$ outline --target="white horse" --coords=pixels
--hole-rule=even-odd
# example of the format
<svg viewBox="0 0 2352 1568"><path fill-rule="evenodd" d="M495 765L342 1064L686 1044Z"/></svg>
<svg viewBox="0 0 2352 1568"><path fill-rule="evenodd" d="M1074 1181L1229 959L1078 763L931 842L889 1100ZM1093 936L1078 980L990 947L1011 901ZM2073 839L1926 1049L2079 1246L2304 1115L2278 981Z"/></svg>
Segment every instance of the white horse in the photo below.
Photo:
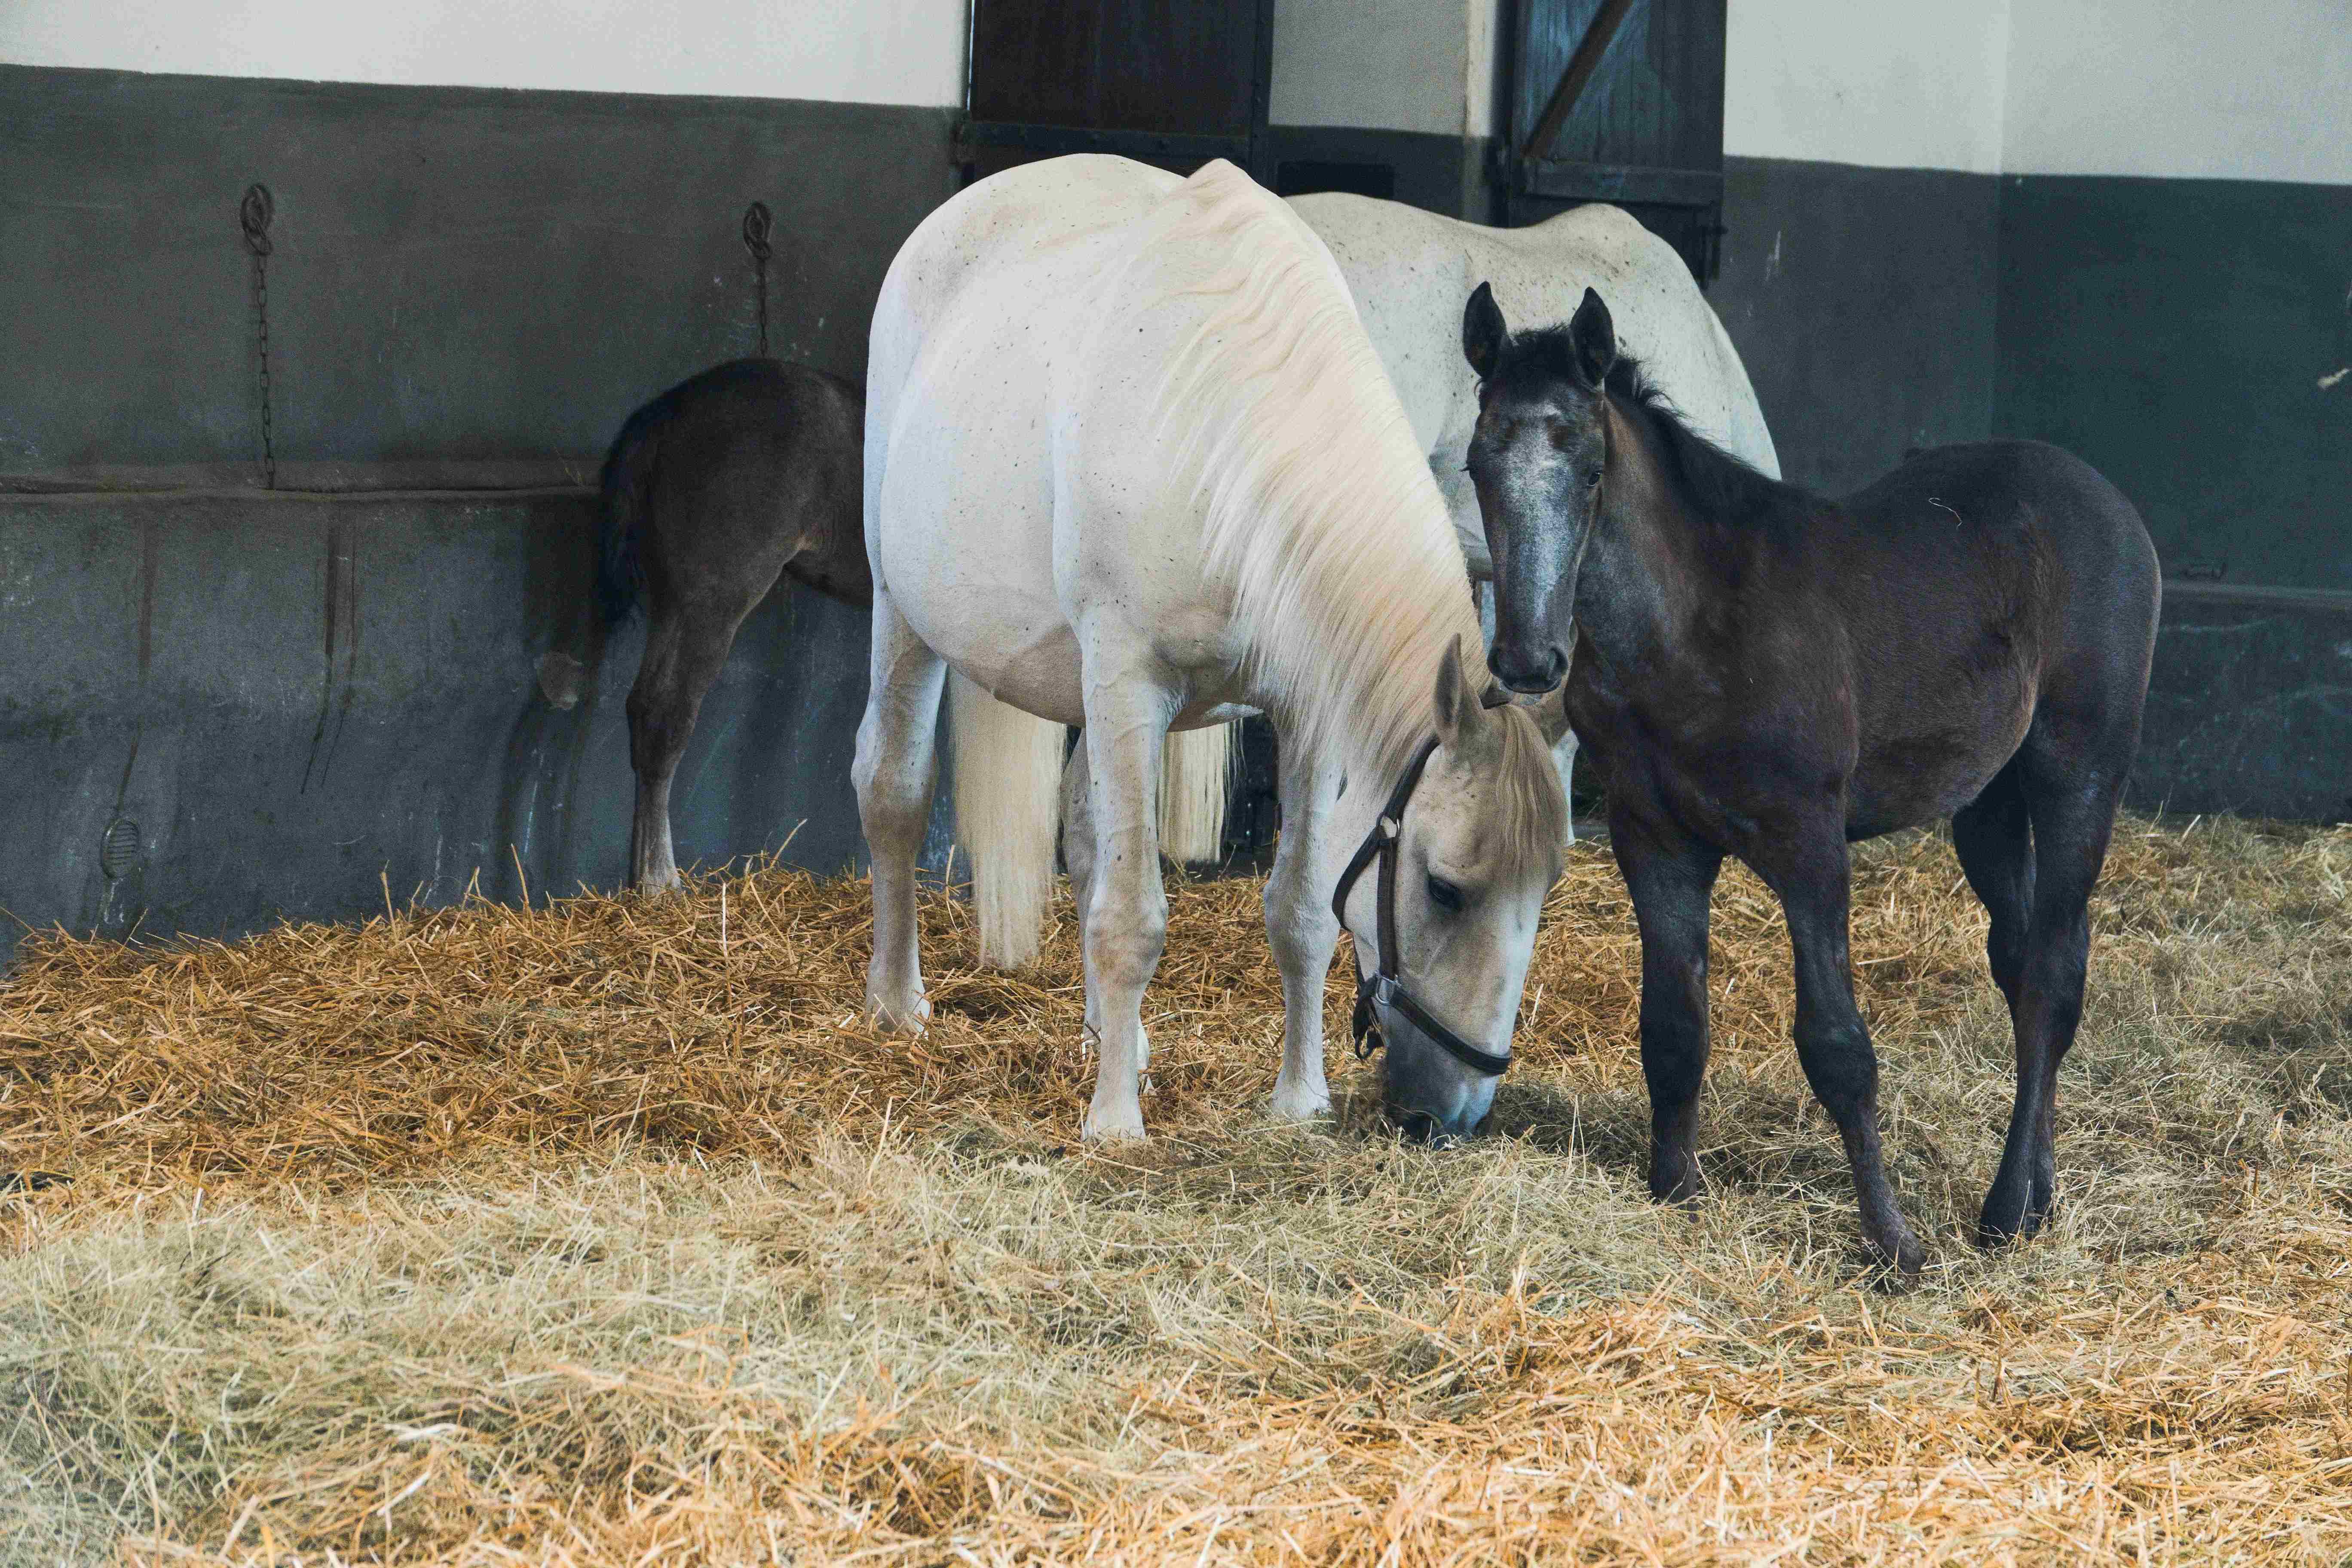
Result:
<svg viewBox="0 0 2352 1568"><path fill-rule="evenodd" d="M885 1026L919 1028L926 1017L914 900L914 865L933 788L932 738L944 671L1050 724L1082 723L1092 790L1071 854L1099 1073L1083 1131L1093 1138L1141 1134L1139 1082L1149 1057L1139 1005L1165 937L1155 805L1167 733L1260 708L1281 733L1284 834L1265 905L1286 996L1285 1048L1273 1108L1292 1118L1328 1109L1321 1033L1323 984L1343 917L1364 966L1392 973L1410 1012L1496 1055L1512 1031L1542 899L1558 874L1566 805L1547 752L1558 710L1484 709L1461 664L1479 628L1445 503L1328 249L1295 215L1228 164L1214 163L1185 181L1117 159L1078 156L1016 168L970 188L928 218L894 259L875 313L869 355L865 529L875 579L871 685L855 775L873 862L876 920L866 1008ZM1390 1109L1412 1131L1457 1133L1485 1117L1495 1079L1438 1051L1424 1030L1390 1030ZM1008 822L960 822L978 855L1009 841L1051 873L1053 790L1036 812L1038 747L995 754L959 711L958 770L1009 767ZM1381 879L1359 878L1339 917L1328 902L1349 848L1369 835L1426 741L1435 744L1397 826L1391 952L1378 947Z"/></svg>

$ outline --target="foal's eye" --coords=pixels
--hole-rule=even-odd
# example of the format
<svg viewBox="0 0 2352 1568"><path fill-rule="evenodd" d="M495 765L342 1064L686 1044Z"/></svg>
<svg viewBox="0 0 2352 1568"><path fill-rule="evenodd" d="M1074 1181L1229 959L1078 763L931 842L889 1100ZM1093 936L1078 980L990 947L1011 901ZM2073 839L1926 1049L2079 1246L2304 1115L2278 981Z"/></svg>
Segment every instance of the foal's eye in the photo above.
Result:
<svg viewBox="0 0 2352 1568"><path fill-rule="evenodd" d="M1588 470L1584 476L1584 479L1588 488L1599 488L1603 477L1603 470L1597 467Z"/></svg>
<svg viewBox="0 0 2352 1568"><path fill-rule="evenodd" d="M1433 874L1427 878L1427 890L1430 900L1440 908L1451 911L1458 911L1463 908L1464 900L1461 889L1455 885Z"/></svg>

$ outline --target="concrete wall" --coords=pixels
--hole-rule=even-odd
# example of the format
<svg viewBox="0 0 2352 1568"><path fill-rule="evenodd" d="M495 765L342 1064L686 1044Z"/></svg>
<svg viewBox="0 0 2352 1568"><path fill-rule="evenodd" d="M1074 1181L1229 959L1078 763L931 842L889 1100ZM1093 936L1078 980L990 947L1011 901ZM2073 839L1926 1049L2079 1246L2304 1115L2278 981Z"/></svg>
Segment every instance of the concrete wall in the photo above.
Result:
<svg viewBox="0 0 2352 1568"><path fill-rule="evenodd" d="M642 620L602 647L589 623L591 499L575 490L478 495L92 494L0 500L0 572L13 613L0 619L0 776L8 780L12 825L0 857L0 905L26 925L110 932L233 934L285 917L352 920L415 896L440 903L478 890L506 900L616 885L625 874L631 794L622 704L643 646ZM863 858L847 770L864 690L866 616L788 586L747 620L680 769L675 805L679 859L714 863L780 847L795 862L831 870ZM136 854L109 868L103 845L115 823Z"/></svg>

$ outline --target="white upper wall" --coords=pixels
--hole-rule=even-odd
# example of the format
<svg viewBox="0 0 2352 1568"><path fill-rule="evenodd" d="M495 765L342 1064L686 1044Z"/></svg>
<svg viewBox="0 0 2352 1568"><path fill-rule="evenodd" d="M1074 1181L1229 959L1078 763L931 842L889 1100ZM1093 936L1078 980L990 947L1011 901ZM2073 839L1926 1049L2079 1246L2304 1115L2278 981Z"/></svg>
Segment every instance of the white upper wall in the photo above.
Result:
<svg viewBox="0 0 2352 1568"><path fill-rule="evenodd" d="M789 98L937 106L961 104L969 26L967 0L0 0L0 61L15 64L301 79Z"/></svg>
<svg viewBox="0 0 2352 1568"><path fill-rule="evenodd" d="M2352 0L1728 0L1725 148L1727 153L1874 165L2054 174L2110 174L2352 183ZM0 62L306 79L793 98L938 106L961 103L969 0L0 0ZM1492 84L1499 27L1497 0L1276 0L1272 111L1276 122L1487 136L1498 130Z"/></svg>
<svg viewBox="0 0 2352 1568"><path fill-rule="evenodd" d="M1724 148L1727 154L1873 165L1994 172L2001 167L2004 85L2011 22L2010 0L1728 0Z"/></svg>
<svg viewBox="0 0 2352 1568"><path fill-rule="evenodd" d="M2258 5L2208 0L2025 0L2014 12L2008 63L2009 89L2002 168L2012 173L2158 175L2352 184L2352 0L2265 0Z"/></svg>

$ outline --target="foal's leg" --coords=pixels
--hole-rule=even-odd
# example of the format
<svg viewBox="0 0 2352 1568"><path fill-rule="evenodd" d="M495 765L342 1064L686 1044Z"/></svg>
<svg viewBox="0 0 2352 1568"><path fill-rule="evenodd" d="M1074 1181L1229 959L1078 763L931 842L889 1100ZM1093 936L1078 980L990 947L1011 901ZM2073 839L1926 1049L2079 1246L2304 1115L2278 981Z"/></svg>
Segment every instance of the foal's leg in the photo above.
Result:
<svg viewBox="0 0 2352 1568"><path fill-rule="evenodd" d="M2035 897L2030 817L2022 791L2021 764L2013 761L1951 819L1955 848L1969 884L1990 917L1986 948L1991 973L2015 1017L2026 948L2027 930Z"/></svg>
<svg viewBox="0 0 2352 1568"><path fill-rule="evenodd" d="M1908 1274L1921 1268L1925 1252L1901 1215L1883 1160L1877 1102L1878 1064L1866 1026L1853 999L1848 943L1850 869L1842 821L1819 826L1788 846L1788 859L1765 873L1783 901L1795 954L1797 992L1796 1046L1808 1082L1839 1127L1855 1186L1865 1244L1874 1254Z"/></svg>
<svg viewBox="0 0 2352 1568"><path fill-rule="evenodd" d="M746 597L674 599L654 592L646 652L626 704L632 768L637 782L631 839L631 883L641 894L663 891L679 884L674 856L669 802L671 785L703 700L722 668L742 620L772 584L772 578Z"/></svg>
<svg viewBox="0 0 2352 1568"><path fill-rule="evenodd" d="M1639 1041L1654 1119L1650 1192L1660 1201L1681 1202L1699 1195L1704 1184L1695 1149L1696 1102L1709 1055L1707 986L1709 900L1722 861L1718 851L1692 840L1663 839L1622 813L1612 817L1611 843L1635 906L1643 954Z"/></svg>
<svg viewBox="0 0 2352 1568"><path fill-rule="evenodd" d="M1340 927L1330 908L1331 889L1318 881L1338 784L1337 771L1277 739L1277 766L1282 820L1276 861L1263 898L1270 945L1282 975L1285 1001L1284 1058L1270 1105L1275 1117L1304 1121L1327 1113L1331 1108L1324 1062L1323 995Z"/></svg>
<svg viewBox="0 0 2352 1568"><path fill-rule="evenodd" d="M935 738L946 665L906 624L887 592L877 585L873 603L868 704L858 734L853 773L865 836L872 857L875 923L866 998L866 1014L884 1028L917 1032L930 1014L921 977L915 897L915 866L929 818L935 784Z"/></svg>
<svg viewBox="0 0 2352 1568"><path fill-rule="evenodd" d="M2031 816L2033 845L2032 900L2012 1010L2017 1056L2016 1100L2000 1167L1979 1215L1979 1240L1987 1246L2034 1235L2044 1224L2054 1204L2054 1110L2057 1071L2077 1032L2083 1006L2088 947L2087 901L2102 867L2124 778L2123 771L2084 760L2090 748L2053 736L2038 723L2020 755L2023 799Z"/></svg>
<svg viewBox="0 0 2352 1568"><path fill-rule="evenodd" d="M1153 677L1151 654L1119 632L1080 627L1087 710L1084 732L1096 847L1084 944L1086 981L1100 1047L1096 1089L1081 1132L1089 1141L1144 1135L1139 1092L1149 1050L1140 1018L1140 999L1164 950L1167 902L1160 877L1156 805L1165 734L1175 704Z"/></svg>

